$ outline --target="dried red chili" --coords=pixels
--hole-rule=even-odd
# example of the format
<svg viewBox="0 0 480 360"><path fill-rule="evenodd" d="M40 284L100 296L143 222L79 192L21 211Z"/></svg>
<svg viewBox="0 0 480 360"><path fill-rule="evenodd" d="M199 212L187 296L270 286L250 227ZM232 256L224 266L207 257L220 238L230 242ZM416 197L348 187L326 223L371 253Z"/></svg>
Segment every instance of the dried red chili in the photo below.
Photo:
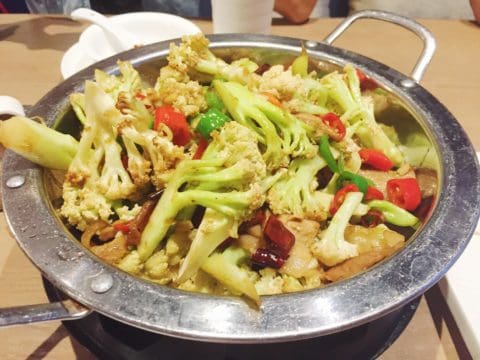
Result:
<svg viewBox="0 0 480 360"><path fill-rule="evenodd" d="M381 211L373 209L368 211L366 215L362 216L360 220L361 225L365 227L374 227L382 223L385 221L384 216Z"/></svg>
<svg viewBox="0 0 480 360"><path fill-rule="evenodd" d="M287 258L289 253L295 242L295 237L276 216L272 215L267 219L264 230L264 234L267 238L272 244L273 249L275 249L283 258Z"/></svg>
<svg viewBox="0 0 480 360"><path fill-rule="evenodd" d="M274 250L268 249L264 249L258 248L251 258L252 265L262 268L267 267L278 269L282 267L285 262L285 259L278 255Z"/></svg>

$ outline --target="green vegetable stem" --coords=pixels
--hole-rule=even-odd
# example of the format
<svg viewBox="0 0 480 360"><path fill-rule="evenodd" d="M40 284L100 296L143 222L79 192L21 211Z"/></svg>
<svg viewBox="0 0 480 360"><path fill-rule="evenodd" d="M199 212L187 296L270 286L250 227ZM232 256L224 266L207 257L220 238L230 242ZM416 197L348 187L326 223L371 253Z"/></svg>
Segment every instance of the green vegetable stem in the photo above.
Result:
<svg viewBox="0 0 480 360"><path fill-rule="evenodd" d="M409 212L399 207L388 201L384 200L373 200L368 203L370 208L378 210L384 215L386 222L399 226L410 227L417 228L420 223L419 219L413 215Z"/></svg>
<svg viewBox="0 0 480 360"><path fill-rule="evenodd" d="M343 166L339 166L339 165L334 158L332 153L330 147L327 134L320 137L319 150L320 148L320 153L323 158L332 172L340 174L336 184L340 184L340 186L345 182L350 182L356 185L363 194L365 194L367 190L369 184L368 180L364 177L360 175L347 171L343 170Z"/></svg>
<svg viewBox="0 0 480 360"><path fill-rule="evenodd" d="M300 55L293 61L292 66L292 73L295 75L299 75L302 77L304 77L308 75L308 56L302 42L302 51Z"/></svg>
<svg viewBox="0 0 480 360"><path fill-rule="evenodd" d="M330 147L328 139L328 135L322 135L320 138L319 146L320 152L321 155L326 162L328 166L332 172L337 173L339 172L339 168L336 162L330 149Z"/></svg>
<svg viewBox="0 0 480 360"><path fill-rule="evenodd" d="M367 190L369 184L368 180L364 177L360 175L347 171L343 171L342 173L341 171L339 178L337 182L339 184L343 184L345 181L350 182L354 184L358 187L361 192L365 194Z"/></svg>
<svg viewBox="0 0 480 360"><path fill-rule="evenodd" d="M220 98L214 90L210 89L206 91L205 95L205 99L209 108L212 108L217 109L223 112L225 110L225 106Z"/></svg>

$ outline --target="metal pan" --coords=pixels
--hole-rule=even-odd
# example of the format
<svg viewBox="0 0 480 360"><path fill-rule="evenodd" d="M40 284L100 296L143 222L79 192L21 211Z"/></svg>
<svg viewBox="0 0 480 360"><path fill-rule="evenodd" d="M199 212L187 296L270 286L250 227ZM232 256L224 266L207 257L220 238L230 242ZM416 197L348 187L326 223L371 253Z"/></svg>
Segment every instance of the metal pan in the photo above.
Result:
<svg viewBox="0 0 480 360"><path fill-rule="evenodd" d="M425 225L415 233L404 249L391 258L353 278L311 291L263 297L261 309L251 309L242 299L190 293L150 283L113 268L84 249L57 217L48 196L43 170L9 151L3 162L3 206L8 223L19 245L47 279L73 299L87 308L50 304L48 311L31 313L32 307L0 310L0 325L52 319L58 315L65 320L88 314L90 309L125 323L151 331L177 337L206 341L238 343L261 343L300 339L332 333L353 327L380 317L416 298L437 282L460 255L472 235L479 216L480 190L479 169L474 150L460 125L444 106L418 83L434 52L435 42L429 31L412 20L389 13L365 11L348 18L321 43L304 41L311 59L323 61L333 67L351 63L372 77L394 96L403 110L399 125L419 128L427 135L438 164L439 190L434 209ZM419 35L424 42L424 51L411 76L406 76L382 64L357 54L330 45L353 21L360 18L373 18L399 24ZM302 40L274 36L230 34L210 36L211 46L216 53L231 56L248 54L260 61L280 61L292 59L300 52ZM115 57L98 63L68 79L50 92L34 106L30 113L43 117L49 125L67 120L72 114L68 99L70 93L83 90L84 80L92 78L94 67L116 74ZM122 53L118 57L132 62L147 78L157 73L168 52L168 41Z"/></svg>

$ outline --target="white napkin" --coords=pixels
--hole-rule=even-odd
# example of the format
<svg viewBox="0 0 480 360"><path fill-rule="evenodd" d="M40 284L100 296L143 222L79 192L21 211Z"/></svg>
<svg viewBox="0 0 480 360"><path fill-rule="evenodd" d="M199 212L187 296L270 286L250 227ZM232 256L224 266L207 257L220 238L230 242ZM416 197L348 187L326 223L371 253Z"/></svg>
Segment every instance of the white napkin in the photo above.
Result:
<svg viewBox="0 0 480 360"><path fill-rule="evenodd" d="M467 247L458 260L439 283L440 288L452 313L459 328L463 338L474 360L475 359L480 359L480 282L478 278L480 271L480 224L478 224L475 232ZM476 154L480 161L480 152Z"/></svg>

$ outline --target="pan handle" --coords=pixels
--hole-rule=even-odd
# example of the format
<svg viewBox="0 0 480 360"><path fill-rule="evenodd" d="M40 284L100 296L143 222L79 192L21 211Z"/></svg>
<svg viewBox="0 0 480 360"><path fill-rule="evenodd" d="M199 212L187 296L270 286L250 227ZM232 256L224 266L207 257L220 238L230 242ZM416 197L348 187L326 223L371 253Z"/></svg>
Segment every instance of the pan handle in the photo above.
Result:
<svg viewBox="0 0 480 360"><path fill-rule="evenodd" d="M0 327L34 323L58 320L74 320L82 318L90 314L91 310L78 303L71 299L57 302L42 304L3 308L0 309Z"/></svg>
<svg viewBox="0 0 480 360"><path fill-rule="evenodd" d="M435 52L436 44L434 36L429 30L419 23L407 17L384 11L370 10L365 10L353 14L347 18L342 22L324 39L324 43L331 45L352 23L359 19L366 18L380 20L396 24L405 28L416 34L423 42L424 46L421 54L411 74L411 78L417 82L420 81Z"/></svg>

